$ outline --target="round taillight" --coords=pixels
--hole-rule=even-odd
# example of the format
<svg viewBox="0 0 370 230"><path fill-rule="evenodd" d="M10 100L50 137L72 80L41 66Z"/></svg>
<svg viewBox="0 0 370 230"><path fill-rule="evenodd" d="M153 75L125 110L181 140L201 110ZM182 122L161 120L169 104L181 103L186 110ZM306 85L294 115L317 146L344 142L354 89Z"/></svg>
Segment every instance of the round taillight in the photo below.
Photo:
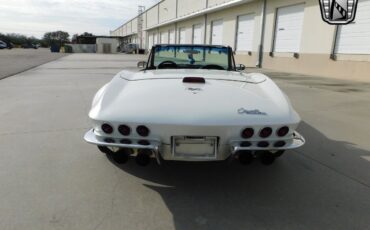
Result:
<svg viewBox="0 0 370 230"><path fill-rule="evenodd" d="M123 139L119 142L122 144L132 144L132 141L128 139Z"/></svg>
<svg viewBox="0 0 370 230"><path fill-rule="evenodd" d="M105 141L107 143L115 143L114 139L108 138L106 138Z"/></svg>
<svg viewBox="0 0 370 230"><path fill-rule="evenodd" d="M261 130L259 135L261 136L259 137L265 138L269 137L272 133L272 129L270 127L266 127Z"/></svg>
<svg viewBox="0 0 370 230"><path fill-rule="evenodd" d="M285 126L280 128L279 128L277 132L277 136L282 137L288 134L289 130L289 127Z"/></svg>
<svg viewBox="0 0 370 230"><path fill-rule="evenodd" d="M264 148L269 146L269 143L266 141L262 141L258 143L258 147L260 147Z"/></svg>
<svg viewBox="0 0 370 230"><path fill-rule="evenodd" d="M244 141L240 143L240 146L243 147L249 147L253 144L252 143L248 141Z"/></svg>
<svg viewBox="0 0 370 230"><path fill-rule="evenodd" d="M113 127L110 125L105 123L101 126L101 130L102 129L104 133L109 134L113 133Z"/></svg>
<svg viewBox="0 0 370 230"><path fill-rule="evenodd" d="M284 141L277 141L274 145L274 147L282 147L287 143Z"/></svg>
<svg viewBox="0 0 370 230"><path fill-rule="evenodd" d="M150 131L149 130L146 126L140 125L142 126L138 126L136 130L139 135L144 137L148 136Z"/></svg>
<svg viewBox="0 0 370 230"><path fill-rule="evenodd" d="M131 128L129 126L125 125L121 125L118 127L118 131L124 136L126 136L130 135L131 131Z"/></svg>
<svg viewBox="0 0 370 230"><path fill-rule="evenodd" d="M252 128L246 128L242 131L241 135L242 137L248 139L246 138L251 138L254 134L254 129Z"/></svg>
<svg viewBox="0 0 370 230"><path fill-rule="evenodd" d="M146 145L150 145L150 142L146 140L140 140L139 139L138 144L148 146Z"/></svg>

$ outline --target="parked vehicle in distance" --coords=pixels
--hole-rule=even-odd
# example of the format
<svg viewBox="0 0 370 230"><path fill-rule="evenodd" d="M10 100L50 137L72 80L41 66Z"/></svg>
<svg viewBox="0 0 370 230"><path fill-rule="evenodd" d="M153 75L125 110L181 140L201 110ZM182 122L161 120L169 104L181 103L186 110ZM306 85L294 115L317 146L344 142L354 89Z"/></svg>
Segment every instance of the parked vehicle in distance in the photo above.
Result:
<svg viewBox="0 0 370 230"><path fill-rule="evenodd" d="M126 162L132 155L139 165L147 165L152 157L160 164L165 160L186 161L220 161L228 159L237 159L245 165L258 157L263 164L270 164L286 150L301 147L306 141L296 130L300 119L287 97L270 78L260 73L244 73L245 66L235 64L232 48L224 46L202 45L154 45L148 60L137 64L144 69L138 72L122 71L96 93L89 114L94 127L83 136L87 142L97 145L100 151L109 155L119 163Z"/></svg>
<svg viewBox="0 0 370 230"><path fill-rule="evenodd" d="M121 52L128 54L135 54L133 53L137 54L138 52L139 47L138 44L131 43L123 45L123 49L122 47Z"/></svg>
<svg viewBox="0 0 370 230"><path fill-rule="evenodd" d="M11 49L15 46L10 42L0 40L0 49L6 49L4 48Z"/></svg>
<svg viewBox="0 0 370 230"><path fill-rule="evenodd" d="M41 46L39 44L25 43L20 46L25 49L29 49L34 48L32 49L37 49Z"/></svg>
<svg viewBox="0 0 370 230"><path fill-rule="evenodd" d="M1 40L0 41L0 49L4 49L9 47L7 45L5 42Z"/></svg>

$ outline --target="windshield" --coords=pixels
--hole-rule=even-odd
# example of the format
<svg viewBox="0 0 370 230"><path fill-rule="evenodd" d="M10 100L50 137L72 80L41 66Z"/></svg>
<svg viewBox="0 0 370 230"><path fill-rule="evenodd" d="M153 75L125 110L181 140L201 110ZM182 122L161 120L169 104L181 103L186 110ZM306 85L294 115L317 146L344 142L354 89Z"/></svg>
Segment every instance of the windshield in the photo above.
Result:
<svg viewBox="0 0 370 230"><path fill-rule="evenodd" d="M153 51L152 58L151 67L160 69L173 68L195 68L227 70L231 69L230 66L229 49L226 47L218 47L196 46L157 46Z"/></svg>

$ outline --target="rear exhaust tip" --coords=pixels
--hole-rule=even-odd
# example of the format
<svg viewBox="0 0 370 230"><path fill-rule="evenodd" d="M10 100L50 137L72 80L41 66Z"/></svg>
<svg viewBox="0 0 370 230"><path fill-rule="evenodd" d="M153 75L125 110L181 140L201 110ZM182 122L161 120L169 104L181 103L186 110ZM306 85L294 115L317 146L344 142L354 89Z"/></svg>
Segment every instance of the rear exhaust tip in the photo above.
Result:
<svg viewBox="0 0 370 230"><path fill-rule="evenodd" d="M144 150L139 150L139 152L135 159L136 163L141 166L146 166L150 164L151 158L150 156L152 155L152 151L147 149L142 149Z"/></svg>
<svg viewBox="0 0 370 230"><path fill-rule="evenodd" d="M252 152L247 150L240 150L242 151L238 151L238 158L240 163L244 165L251 164L254 159Z"/></svg>
<svg viewBox="0 0 370 230"><path fill-rule="evenodd" d="M266 165L270 165L274 163L275 159L275 157L271 152L267 151L264 151L260 153L260 160L262 164Z"/></svg>
<svg viewBox="0 0 370 230"><path fill-rule="evenodd" d="M129 157L133 152L133 150L131 149L119 149L118 151L111 154L112 158L116 163L121 164L127 163L128 159L129 161Z"/></svg>

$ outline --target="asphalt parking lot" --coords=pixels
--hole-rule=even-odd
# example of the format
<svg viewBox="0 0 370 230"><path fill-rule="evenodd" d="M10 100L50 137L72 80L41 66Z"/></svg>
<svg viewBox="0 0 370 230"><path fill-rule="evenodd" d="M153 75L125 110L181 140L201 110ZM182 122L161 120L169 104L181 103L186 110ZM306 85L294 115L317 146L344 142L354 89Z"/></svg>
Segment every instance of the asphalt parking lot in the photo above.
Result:
<svg viewBox="0 0 370 230"><path fill-rule="evenodd" d="M10 50L8 49L4 49L0 50L0 79L5 78L32 68L51 61L67 55L63 53L51 53L49 49L44 48L34 49L28 49L14 48Z"/></svg>
<svg viewBox="0 0 370 230"><path fill-rule="evenodd" d="M369 84L325 79L320 78L269 72L283 90L287 93L303 120L298 130L306 137L306 146L294 151L289 151L273 165L267 167L255 162L247 167L237 163L210 163L202 164L174 163L161 167L154 164L144 168L138 166L132 161L124 165L117 165L91 145L84 142L83 134L91 127L87 116L93 94L123 68L134 69L141 56L84 54L73 54L0 81L0 217L1 229L177 229L181 230L200 229L370 229L370 197L370 89Z"/></svg>

